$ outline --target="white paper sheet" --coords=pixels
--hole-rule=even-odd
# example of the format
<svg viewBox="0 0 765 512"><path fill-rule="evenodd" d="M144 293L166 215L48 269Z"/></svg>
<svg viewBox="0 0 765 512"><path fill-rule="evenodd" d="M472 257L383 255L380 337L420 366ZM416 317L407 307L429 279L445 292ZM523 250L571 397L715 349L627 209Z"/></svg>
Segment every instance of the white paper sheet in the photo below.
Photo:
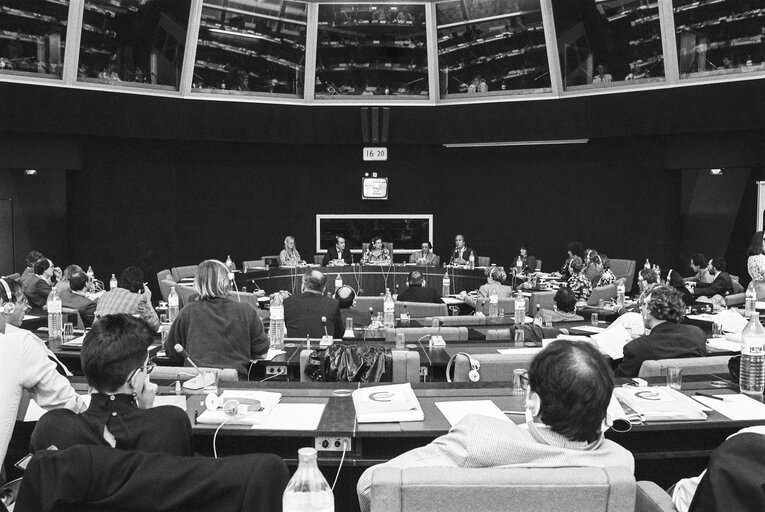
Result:
<svg viewBox="0 0 765 512"><path fill-rule="evenodd" d="M732 310L725 310L714 314L707 313L696 315L688 315L688 318L692 319L717 323L721 325L724 332L736 334L740 334L748 322L747 319L737 312Z"/></svg>
<svg viewBox="0 0 765 512"><path fill-rule="evenodd" d="M622 326L618 325L616 328L608 329L601 333L592 335L592 338L596 343L600 351L615 361L624 357L623 351L624 347L632 338L630 333Z"/></svg>
<svg viewBox="0 0 765 512"><path fill-rule="evenodd" d="M315 431L318 427L326 404L308 403L279 403L274 408L265 422L259 425L255 425L251 428L259 430L288 430Z"/></svg>
<svg viewBox="0 0 765 512"><path fill-rule="evenodd" d="M462 304L465 302L463 300L452 297L443 297L442 299L445 304L450 305L457 305Z"/></svg>
<svg viewBox="0 0 765 512"><path fill-rule="evenodd" d="M435 404L450 424L452 426L458 423L468 414L477 414L491 417L510 422L512 421L490 400L476 400L474 401L456 401L436 402Z"/></svg>
<svg viewBox="0 0 765 512"><path fill-rule="evenodd" d="M542 347L535 347L531 348L525 347L523 348L515 348L501 349L497 349L497 352L501 354L506 354L527 355L536 354L542 350Z"/></svg>
<svg viewBox="0 0 765 512"><path fill-rule="evenodd" d="M187 397L183 395L157 395L154 400L153 407L156 407L164 405L170 405L178 407L185 411L187 402Z"/></svg>
<svg viewBox="0 0 765 512"><path fill-rule="evenodd" d="M583 325L585 326L580 326L572 327L572 329L579 331L587 332L595 334L600 333L606 330L606 328L604 327L599 327L588 325Z"/></svg>
<svg viewBox="0 0 765 512"><path fill-rule="evenodd" d="M701 396L694 395L693 398L732 420L760 420L765 419L765 404L751 398L742 394L715 394L714 396L724 397L725 401L717 400Z"/></svg>
<svg viewBox="0 0 765 512"><path fill-rule="evenodd" d="M706 343L708 347L726 351L737 352L741 352L741 343L724 338L709 338Z"/></svg>

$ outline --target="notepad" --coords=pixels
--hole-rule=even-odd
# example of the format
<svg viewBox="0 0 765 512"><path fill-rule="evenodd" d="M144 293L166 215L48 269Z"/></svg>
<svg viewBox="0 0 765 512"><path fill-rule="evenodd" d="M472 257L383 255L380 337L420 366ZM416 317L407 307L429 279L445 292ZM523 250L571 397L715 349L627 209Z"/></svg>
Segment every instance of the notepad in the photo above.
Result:
<svg viewBox="0 0 765 512"><path fill-rule="evenodd" d="M513 355L531 355L539 353L542 349L542 347L531 347L529 348L525 347L523 348L519 348L497 349L497 353L508 355L512 354Z"/></svg>
<svg viewBox="0 0 765 512"><path fill-rule="evenodd" d="M707 416L701 405L682 393L664 386L657 387L617 388L613 392L619 400L644 417L646 422L659 421L674 421L705 420Z"/></svg>
<svg viewBox="0 0 765 512"><path fill-rule="evenodd" d="M358 423L422 421L424 416L421 406L409 383L392 385L367 387L355 390L352 395Z"/></svg>
<svg viewBox="0 0 765 512"><path fill-rule="evenodd" d="M510 422L512 422L492 400L473 400L471 401L456 401L436 402L435 404L450 424L452 426L457 425L467 414L476 414L495 418Z"/></svg>
<svg viewBox="0 0 765 512"><path fill-rule="evenodd" d="M591 326L583 325L585 326L579 326L573 327L571 328L580 331L587 332L595 334L600 333L606 330L606 328L605 327L601 327Z"/></svg>
<svg viewBox="0 0 765 512"><path fill-rule="evenodd" d="M711 338L707 339L706 343L708 347L726 351L735 352L741 352L741 341L732 341L728 339L724 338Z"/></svg>
<svg viewBox="0 0 765 512"><path fill-rule="evenodd" d="M695 399L714 410L734 421L741 420L761 420L765 419L765 404L742 394L721 394L713 396L724 397L725 401L717 400L701 396L694 396Z"/></svg>

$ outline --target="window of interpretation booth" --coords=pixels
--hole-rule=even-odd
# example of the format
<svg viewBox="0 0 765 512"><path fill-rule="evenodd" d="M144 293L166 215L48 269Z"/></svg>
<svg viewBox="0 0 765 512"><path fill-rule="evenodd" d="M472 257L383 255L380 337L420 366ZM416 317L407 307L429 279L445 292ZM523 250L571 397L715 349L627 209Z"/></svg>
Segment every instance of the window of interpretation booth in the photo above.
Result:
<svg viewBox="0 0 765 512"><path fill-rule="evenodd" d="M63 70L64 52L69 5L69 0L3 0L0 4L0 74L30 76L43 76L60 78Z"/></svg>
<svg viewBox="0 0 765 512"><path fill-rule="evenodd" d="M78 69L78 81L100 83L130 87L149 87L175 90L179 88L190 6L190 2L186 0L170 0L147 2L143 0L86 0L84 6Z"/></svg>
<svg viewBox="0 0 765 512"><path fill-rule="evenodd" d="M414 98L424 99L429 97L428 83L425 11L424 5L402 4L324 4L319 6L315 96L319 98L336 98L342 96L395 96L399 99Z"/></svg>
<svg viewBox="0 0 765 512"><path fill-rule="evenodd" d="M279 0L205 0L203 4L192 89L198 91L234 94L279 94L303 97L303 90L307 15L305 3Z"/></svg>
<svg viewBox="0 0 765 512"><path fill-rule="evenodd" d="M568 89L582 86L587 88L621 86L644 82L663 81L665 74L659 15L659 0L583 0L575 2L553 2L553 11L564 87Z"/></svg>
<svg viewBox="0 0 765 512"><path fill-rule="evenodd" d="M721 75L737 73L746 73L765 70L765 2L758 0L753 1L747 0L673 0L673 6L680 74L681 78Z"/></svg>
<svg viewBox="0 0 765 512"><path fill-rule="evenodd" d="M440 91L442 99L457 94L477 95L491 93L507 94L512 93L534 93L551 91L549 70L540 4L539 0L455 0L436 4L437 18Z"/></svg>

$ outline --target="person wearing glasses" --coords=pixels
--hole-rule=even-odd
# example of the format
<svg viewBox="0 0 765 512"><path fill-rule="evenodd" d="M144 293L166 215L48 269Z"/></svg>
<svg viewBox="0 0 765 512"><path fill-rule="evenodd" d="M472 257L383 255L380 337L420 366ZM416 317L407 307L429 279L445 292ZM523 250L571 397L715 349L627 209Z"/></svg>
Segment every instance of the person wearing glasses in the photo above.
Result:
<svg viewBox="0 0 765 512"><path fill-rule="evenodd" d="M680 323L685 315L685 306L680 292L668 285L656 285L648 290L640 299L642 316L645 328L650 329L650 334L637 337L624 346L624 357L614 372L617 377L637 377L642 363L647 360L669 359L706 356L706 336L699 327Z"/></svg>
<svg viewBox="0 0 765 512"><path fill-rule="evenodd" d="M0 279L0 365L2 369L0 373L0 483L3 483L2 467L16 420L23 392L27 390L38 405L45 409L66 408L71 415L88 407L66 378L57 371L56 363L49 358L51 354L42 341L30 332L20 328L23 316L30 308L19 281L11 279Z"/></svg>
<svg viewBox="0 0 765 512"><path fill-rule="evenodd" d="M154 331L145 321L126 314L113 314L98 319L85 337L81 354L82 368L91 390L90 405L84 413L77 414L64 410L52 411L41 417L32 434L30 445L32 451L47 449L51 444L62 450L78 444L107 446L125 450L134 450L192 456L191 437L191 425L186 412L180 408L168 405L153 407L158 388L148 377L154 366L149 359L147 348L152 344Z"/></svg>

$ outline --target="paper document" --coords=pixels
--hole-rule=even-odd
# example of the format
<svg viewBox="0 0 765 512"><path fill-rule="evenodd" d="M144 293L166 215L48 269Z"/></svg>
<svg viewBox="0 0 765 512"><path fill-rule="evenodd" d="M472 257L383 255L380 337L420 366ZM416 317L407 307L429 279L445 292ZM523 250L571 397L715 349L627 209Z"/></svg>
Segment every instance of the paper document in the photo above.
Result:
<svg viewBox="0 0 765 512"><path fill-rule="evenodd" d="M383 422L421 421L425 418L420 404L409 383L392 385L367 387L355 390L352 395L358 423Z"/></svg>
<svg viewBox="0 0 765 512"><path fill-rule="evenodd" d="M542 350L542 347L526 347L522 348L497 349L497 353L504 354L527 355L536 354Z"/></svg>
<svg viewBox="0 0 765 512"><path fill-rule="evenodd" d="M732 310L724 310L714 314L707 313L696 315L688 315L689 319L713 322L722 325L723 331L729 333L740 334L748 323L747 319L737 312Z"/></svg>
<svg viewBox="0 0 765 512"><path fill-rule="evenodd" d="M462 300L457 298L451 297L443 297L442 299L445 304L450 305L457 305L462 304L465 302Z"/></svg>
<svg viewBox="0 0 765 512"><path fill-rule="evenodd" d="M153 407L163 406L166 405L170 405L178 407L185 411L186 410L187 398L185 395L159 395L154 398Z"/></svg>
<svg viewBox="0 0 765 512"><path fill-rule="evenodd" d="M659 421L705 420L707 416L700 404L680 392L664 386L658 387L647 387L615 388L614 393L619 400L644 417L646 422Z"/></svg>
<svg viewBox="0 0 765 512"><path fill-rule="evenodd" d="M596 334L604 331L607 329L604 327L599 327L588 325L584 325L586 326L580 326L572 327L572 329L579 331L587 332Z"/></svg>
<svg viewBox="0 0 765 512"><path fill-rule="evenodd" d="M622 359L624 357L623 350L625 345L632 340L631 334L621 325L617 325L616 327L607 329L600 333L592 335L592 339L596 342L597 346L601 353L610 357L614 360Z"/></svg>
<svg viewBox="0 0 765 512"><path fill-rule="evenodd" d="M476 414L495 418L510 422L512 422L492 400L474 400L472 401L456 401L436 402L435 404L447 420L453 426L460 422L467 414Z"/></svg>
<svg viewBox="0 0 765 512"><path fill-rule="evenodd" d="M714 394L724 399L724 401L718 400L696 395L694 399L699 401L707 406L732 420L761 420L765 419L765 404L742 394Z"/></svg>
<svg viewBox="0 0 765 512"><path fill-rule="evenodd" d="M84 336L80 336L75 338L74 338L65 342L61 343L61 346L72 347L82 347L84 339Z"/></svg>
<svg viewBox="0 0 765 512"><path fill-rule="evenodd" d="M258 425L253 425L253 429L293 430L306 431L315 431L318 427L326 404L316 403L280 403L275 406L266 420L262 423Z"/></svg>
<svg viewBox="0 0 765 512"><path fill-rule="evenodd" d="M735 352L741 352L741 345L740 341L731 341L725 338L709 338L706 343L708 347L720 350Z"/></svg>
<svg viewBox="0 0 765 512"><path fill-rule="evenodd" d="M276 356L287 353L285 352L287 351L277 349L273 349L269 348L268 352L263 359L257 359L252 362L256 363L261 360L268 361L273 360Z"/></svg>

